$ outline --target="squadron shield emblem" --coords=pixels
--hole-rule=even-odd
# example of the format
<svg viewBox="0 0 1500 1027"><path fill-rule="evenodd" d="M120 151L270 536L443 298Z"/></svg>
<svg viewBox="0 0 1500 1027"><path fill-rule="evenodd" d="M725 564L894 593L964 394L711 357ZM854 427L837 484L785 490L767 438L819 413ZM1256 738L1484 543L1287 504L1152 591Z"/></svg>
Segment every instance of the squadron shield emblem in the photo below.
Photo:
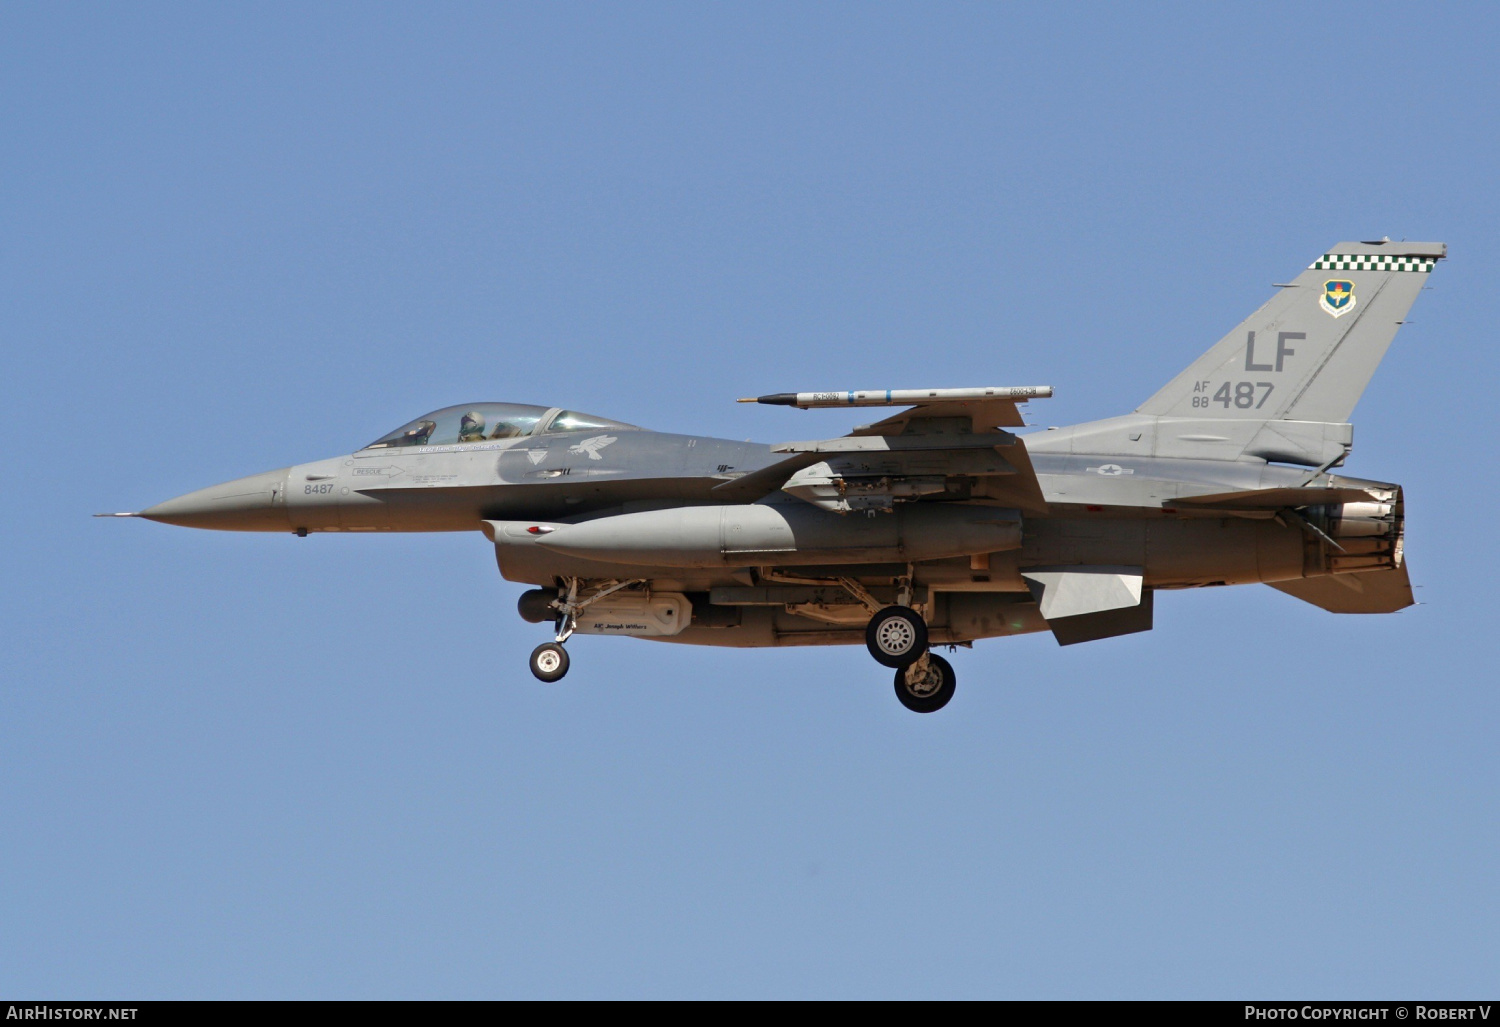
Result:
<svg viewBox="0 0 1500 1027"><path fill-rule="evenodd" d="M1324 283L1324 292L1318 301L1322 309L1334 318L1342 317L1356 306L1356 299L1353 282L1348 280L1329 280Z"/></svg>

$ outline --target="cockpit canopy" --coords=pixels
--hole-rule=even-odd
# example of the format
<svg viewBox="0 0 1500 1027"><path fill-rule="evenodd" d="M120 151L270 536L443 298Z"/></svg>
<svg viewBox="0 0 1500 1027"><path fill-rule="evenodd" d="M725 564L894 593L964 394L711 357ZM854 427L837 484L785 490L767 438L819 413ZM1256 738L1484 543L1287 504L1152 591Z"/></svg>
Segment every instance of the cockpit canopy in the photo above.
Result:
<svg viewBox="0 0 1500 1027"><path fill-rule="evenodd" d="M476 403L448 407L429 413L383 436L364 448L371 449L460 444L535 435L598 430L633 429L637 426L576 412L532 405L501 403Z"/></svg>

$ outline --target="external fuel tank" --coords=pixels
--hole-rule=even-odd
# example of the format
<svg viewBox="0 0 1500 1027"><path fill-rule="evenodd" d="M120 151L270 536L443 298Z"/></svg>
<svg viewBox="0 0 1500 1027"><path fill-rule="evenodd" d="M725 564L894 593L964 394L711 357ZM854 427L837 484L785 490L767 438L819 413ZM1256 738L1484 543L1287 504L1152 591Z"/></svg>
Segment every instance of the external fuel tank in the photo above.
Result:
<svg viewBox="0 0 1500 1027"><path fill-rule="evenodd" d="M710 568L837 563L913 562L1016 549L1021 545L1021 520L1018 512L1002 508L912 503L872 517L835 514L798 501L791 503L691 507L616 515L570 524L549 523L491 522L488 531L500 546L511 538L571 557L609 563L663 567Z"/></svg>

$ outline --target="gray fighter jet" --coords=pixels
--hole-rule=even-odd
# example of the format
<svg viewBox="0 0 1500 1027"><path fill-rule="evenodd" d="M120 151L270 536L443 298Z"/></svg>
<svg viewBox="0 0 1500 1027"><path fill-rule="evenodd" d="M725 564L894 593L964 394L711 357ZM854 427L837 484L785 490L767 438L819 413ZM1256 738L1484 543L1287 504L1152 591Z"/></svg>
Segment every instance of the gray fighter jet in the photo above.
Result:
<svg viewBox="0 0 1500 1027"><path fill-rule="evenodd" d="M808 408L856 406L903 408L844 437L766 445L664 433L560 408L476 402L429 412L354 453L247 477L188 494L128 516L199 528L284 533L482 530L506 579L535 586L519 598L520 616L555 630L531 655L531 671L544 682L561 679L570 665L564 644L575 631L734 647L859 644L895 674L895 695L911 711L937 711L954 695L955 671L932 648L1049 629L1063 646L1151 629L1154 591L1260 582L1334 613L1387 613L1414 602L1403 557L1404 513L1400 486L1331 474L1352 451L1351 412L1445 245L1384 241L1339 243L1131 414L1023 435L1019 403L1052 395L1048 386L787 393L740 401Z"/></svg>

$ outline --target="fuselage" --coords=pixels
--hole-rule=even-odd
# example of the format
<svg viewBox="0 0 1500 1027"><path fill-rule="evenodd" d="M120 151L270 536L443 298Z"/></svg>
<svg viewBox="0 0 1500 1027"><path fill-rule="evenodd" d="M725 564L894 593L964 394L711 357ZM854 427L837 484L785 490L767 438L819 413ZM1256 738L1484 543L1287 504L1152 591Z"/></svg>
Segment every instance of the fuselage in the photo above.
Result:
<svg viewBox="0 0 1500 1027"><path fill-rule="evenodd" d="M621 427L604 431L555 433L498 440L366 450L239 479L182 496L143 511L142 516L166 523L212 529L293 533L479 531L496 522L573 523L623 514L746 501L726 494L724 487L781 459L768 445ZM1269 517L1222 516L1171 506L1179 498L1228 491L1302 486L1309 471L1255 460L1190 459L1049 452L1050 432L1024 436L1048 509L1025 516L1022 545L984 560L950 559L926 562L919 573L938 588L954 591L1027 591L1020 572L1029 567L1088 565L1140 567L1150 587L1165 588L1287 580L1309 574L1306 532ZM620 573L620 566L538 550L500 563L507 578L541 585L563 576L598 578ZM699 590L746 580L739 567L693 568L646 563L637 572L672 588ZM804 509L802 502L774 490L753 502ZM817 512L832 524L855 524L863 515ZM1384 484L1338 477L1329 484L1390 489Z"/></svg>
<svg viewBox="0 0 1500 1027"><path fill-rule="evenodd" d="M182 496L142 511L144 517L170 524L225 530L290 532L385 531L425 532L479 530L483 521L525 518L564 520L673 505L714 502L713 488L776 461L768 445L613 427L608 432L564 433L490 441L360 451L243 478Z"/></svg>

